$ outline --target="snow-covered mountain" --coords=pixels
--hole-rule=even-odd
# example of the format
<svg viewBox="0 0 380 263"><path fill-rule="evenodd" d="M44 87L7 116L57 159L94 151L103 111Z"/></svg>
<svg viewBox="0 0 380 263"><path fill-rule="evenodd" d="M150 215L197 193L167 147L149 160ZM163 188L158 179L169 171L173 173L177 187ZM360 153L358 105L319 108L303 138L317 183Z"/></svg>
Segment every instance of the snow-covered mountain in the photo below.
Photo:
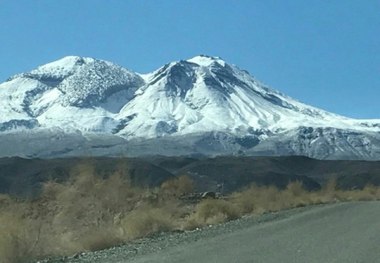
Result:
<svg viewBox="0 0 380 263"><path fill-rule="evenodd" d="M0 85L0 156L9 155L36 156L42 157L76 155L140 155L155 154L174 155L202 154L213 155L222 154L305 155L318 158L380 159L380 120L359 120L347 118L306 105L260 83L247 72L216 57L202 56L170 63L149 74L139 74L106 61L72 56L41 66L29 72L15 75Z"/></svg>

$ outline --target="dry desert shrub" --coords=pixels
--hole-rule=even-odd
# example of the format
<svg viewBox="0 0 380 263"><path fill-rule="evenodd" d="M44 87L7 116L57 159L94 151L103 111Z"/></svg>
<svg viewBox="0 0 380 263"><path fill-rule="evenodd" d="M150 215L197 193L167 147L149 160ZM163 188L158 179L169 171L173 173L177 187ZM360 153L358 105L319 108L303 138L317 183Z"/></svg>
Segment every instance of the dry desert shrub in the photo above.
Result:
<svg viewBox="0 0 380 263"><path fill-rule="evenodd" d="M14 201L13 204L8 211L0 210L0 262L9 263L20 263L29 261L32 258L39 254L38 242L39 242L41 228L40 223L25 216L26 205Z"/></svg>
<svg viewBox="0 0 380 263"><path fill-rule="evenodd" d="M174 229L174 220L173 215L163 208L156 208L147 206L149 207L141 207L128 213L121 221L121 225L125 236L129 239L133 239L141 237L147 236L153 233L167 231Z"/></svg>
<svg viewBox="0 0 380 263"><path fill-rule="evenodd" d="M137 188L131 186L128 180L124 179L120 174L116 173L108 178L103 179L95 175L95 172L89 167L80 167L79 172L71 181L65 184L60 184L50 183L45 186L43 196L49 196L47 206L52 212L49 219L53 229L51 238L55 240L60 251L53 251L57 254L61 254L74 253L80 251L106 248L121 242L124 238L117 219L118 215L132 210L140 199L143 191Z"/></svg>
<svg viewBox="0 0 380 263"><path fill-rule="evenodd" d="M230 200L243 214L252 213L260 214L264 212L271 211L275 211L279 209L283 206L283 202L280 190L273 186L264 186L260 187L253 185L247 189L240 192L233 193L230 198Z"/></svg>
<svg viewBox="0 0 380 263"><path fill-rule="evenodd" d="M176 197L193 192L194 188L194 182L188 176L184 175L169 180L162 183L161 188L162 194L168 196Z"/></svg>
<svg viewBox="0 0 380 263"><path fill-rule="evenodd" d="M106 226L101 226L97 228L95 227L90 229L78 240L78 244L76 246L76 250L78 247L80 251L95 251L103 249L108 248L121 243L125 241L125 237L121 228L111 224L112 225Z"/></svg>
<svg viewBox="0 0 380 263"><path fill-rule="evenodd" d="M372 185L368 185L363 188L364 189L352 190L345 190L347 191L337 190L335 192L335 196L337 200L342 201L368 201L379 200L380 198L380 187L377 187Z"/></svg>
<svg viewBox="0 0 380 263"><path fill-rule="evenodd" d="M233 193L230 199L232 203L238 207L243 214L253 213L258 214L297 207L318 203L320 198L318 192L309 192L304 189L301 182L296 181L294 182L290 182L285 189L281 190L273 186L259 186L253 185L247 189L240 192Z"/></svg>
<svg viewBox="0 0 380 263"><path fill-rule="evenodd" d="M119 243L125 240L120 223L120 214L126 213L134 209L136 205L142 198L144 191L136 187L132 187L130 183L117 172L106 179L97 176L91 165L82 165L73 169L73 174L70 180L65 183L48 182L43 187L41 195L37 200L18 202L14 202L7 196L0 196L1 205L0 210L1 223L2 225L0 239L0 258L12 257L13 262L22 262L22 258L38 258L59 255L69 255L78 252L105 248Z"/></svg>
<svg viewBox="0 0 380 263"><path fill-rule="evenodd" d="M217 199L205 199L195 206L194 212L190 215L184 227L186 229L192 229L201 226L205 225L209 225L221 223L226 221L238 218L241 214L237 206L230 202L225 200Z"/></svg>
<svg viewBox="0 0 380 263"><path fill-rule="evenodd" d="M25 228L25 222L23 222L20 216L16 214L11 212L7 213L2 212L0 215L0 254L1 262L8 263L15 263L24 262L29 256L28 245L26 241L26 237L27 231Z"/></svg>
<svg viewBox="0 0 380 263"><path fill-rule="evenodd" d="M133 186L122 174L117 172L105 179L97 176L91 165L83 165L76 168L73 176L70 181L64 184L59 184L50 182L45 185L42 199L47 200L46 207L50 210L44 213L49 215L49 220L52 227L50 240L55 243L54 247L59 249L49 249L52 254L70 254L82 251L103 249L135 238L145 236L158 231L168 231L174 228L175 217L182 217L184 212L176 199L158 189L144 189ZM180 177L166 185L174 188L176 194L189 191L192 182L184 177ZM165 195L165 198L161 197L156 195ZM170 189L164 187L166 191Z"/></svg>
<svg viewBox="0 0 380 263"><path fill-rule="evenodd" d="M311 192L305 190L301 181L294 181L294 182L290 182L284 190L280 191L280 200L282 200L278 203L282 206L277 210L282 209L287 209L289 208L305 206L313 203L311 196Z"/></svg>

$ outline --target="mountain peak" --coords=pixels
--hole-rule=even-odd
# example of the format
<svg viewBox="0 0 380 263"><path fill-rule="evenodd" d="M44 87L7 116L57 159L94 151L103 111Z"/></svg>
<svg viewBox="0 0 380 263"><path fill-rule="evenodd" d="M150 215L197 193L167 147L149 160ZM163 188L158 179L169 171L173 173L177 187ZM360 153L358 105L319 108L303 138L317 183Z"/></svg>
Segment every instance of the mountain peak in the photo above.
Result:
<svg viewBox="0 0 380 263"><path fill-rule="evenodd" d="M216 63L222 65L220 66L225 66L226 63L222 58L218 57L211 56L205 55L199 55L187 60L189 62L197 64L200 66L208 67L213 64Z"/></svg>
<svg viewBox="0 0 380 263"><path fill-rule="evenodd" d="M95 59L86 57L72 56L67 56L60 59L46 64L38 67L37 69L31 71L30 73L33 74L42 75L46 74L54 76L59 78L62 79L74 73L77 69L85 64L91 63L91 62L95 61Z"/></svg>

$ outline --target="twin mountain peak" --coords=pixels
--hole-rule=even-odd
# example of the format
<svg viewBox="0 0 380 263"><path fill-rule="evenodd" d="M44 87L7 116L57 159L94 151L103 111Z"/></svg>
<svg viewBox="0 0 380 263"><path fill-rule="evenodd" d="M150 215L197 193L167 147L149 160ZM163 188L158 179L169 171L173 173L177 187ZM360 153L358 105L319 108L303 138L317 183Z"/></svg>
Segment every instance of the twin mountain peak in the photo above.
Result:
<svg viewBox="0 0 380 263"><path fill-rule="evenodd" d="M109 144L108 140L121 140L133 148L145 146L146 150L136 151L142 155L149 154L180 155L195 154L216 155L220 154L275 155L291 155L298 154L325 159L347 158L364 159L377 159L380 155L380 121L351 119L304 104L262 84L246 72L218 57L201 55L190 59L167 64L152 73L140 74L106 61L83 57L69 56L39 67L29 72L15 75L0 85L0 143L3 137L9 141L11 136L17 134L21 136L44 133L50 136L58 131L66 136L74 134L90 142L92 148L97 142L88 138L100 137L110 145L108 153L118 155L113 148L116 144ZM162 145L166 145L167 149L156 150L158 141ZM74 148L69 146L68 155L76 155ZM96 155L105 155L105 150ZM182 150L172 150L181 146Z"/></svg>

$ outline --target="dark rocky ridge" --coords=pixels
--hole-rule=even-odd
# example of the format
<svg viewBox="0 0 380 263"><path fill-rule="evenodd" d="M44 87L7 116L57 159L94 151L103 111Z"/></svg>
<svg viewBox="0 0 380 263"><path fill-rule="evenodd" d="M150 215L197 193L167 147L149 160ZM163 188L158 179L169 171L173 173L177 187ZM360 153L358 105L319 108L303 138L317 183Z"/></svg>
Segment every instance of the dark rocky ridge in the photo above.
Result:
<svg viewBox="0 0 380 263"><path fill-rule="evenodd" d="M241 189L253 183L260 185L274 185L283 189L290 181L301 181L306 189L311 190L319 189L329 178L336 178L338 187L345 189L355 189L362 188L367 184L380 185L380 162L358 161L325 161L296 156L288 157L225 157L209 158L171 157L153 156L148 158L108 158L104 157L92 158L34 159L10 158L0 158L0 193L6 193L22 197L32 197L37 195L43 182L50 180L61 182L67 180L77 166L83 164L93 166L97 175L106 177L118 171L131 178L132 183L136 185L153 187L159 185L164 181L175 176L187 175L194 179L196 186L195 191L220 191L224 194Z"/></svg>

